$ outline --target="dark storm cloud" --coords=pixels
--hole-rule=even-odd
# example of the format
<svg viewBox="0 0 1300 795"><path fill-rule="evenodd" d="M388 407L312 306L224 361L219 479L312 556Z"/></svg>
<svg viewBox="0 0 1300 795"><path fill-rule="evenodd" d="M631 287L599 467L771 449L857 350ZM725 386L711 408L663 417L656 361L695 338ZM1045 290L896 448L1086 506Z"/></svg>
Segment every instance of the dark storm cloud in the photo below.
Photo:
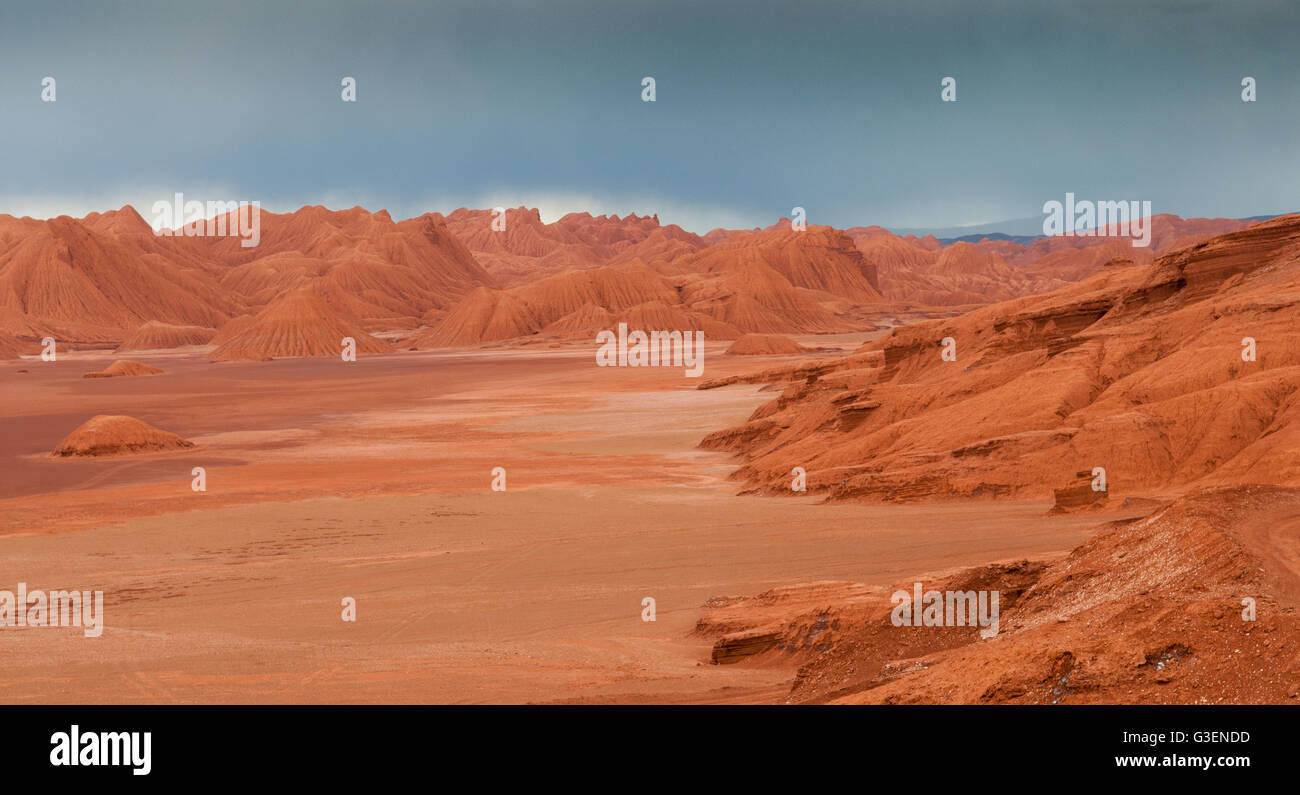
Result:
<svg viewBox="0 0 1300 795"><path fill-rule="evenodd" d="M9 4L0 9L0 90L4 135L0 212L82 212L125 201L145 204L179 190L209 198L259 199L276 210L309 203L391 209L397 215L469 205L539 203L550 213L581 206L595 211L652 212L702 232L715 223L766 224L800 204L814 223L943 226L1031 216L1067 191L1088 197L1151 200L1156 212L1239 216L1295 209L1300 160L1293 140L1300 125L1300 5L1283 2L854 2L472 2L61 3ZM958 102L939 103L939 81L949 74L958 80ZM341 103L339 80L347 74L358 80L358 103ZM1258 79L1259 102L1240 102L1240 80L1247 74ZM658 102L640 102L641 77L657 78ZM58 102L40 103L40 80L57 78Z"/></svg>

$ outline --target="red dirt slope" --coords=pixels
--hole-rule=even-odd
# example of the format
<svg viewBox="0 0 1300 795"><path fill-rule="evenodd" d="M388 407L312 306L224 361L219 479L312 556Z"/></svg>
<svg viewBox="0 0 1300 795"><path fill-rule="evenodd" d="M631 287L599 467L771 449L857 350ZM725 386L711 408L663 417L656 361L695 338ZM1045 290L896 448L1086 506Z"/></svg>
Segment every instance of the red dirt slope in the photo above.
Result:
<svg viewBox="0 0 1300 795"><path fill-rule="evenodd" d="M998 634L984 639L972 626L897 627L891 619L890 589L835 582L793 586L748 599L732 599L706 611L697 631L717 638L714 659L728 663L749 657L802 664L789 698L796 702L891 703L1295 703L1300 694L1300 562L1294 553L1300 540L1300 490L1275 487L1249 486L1196 493L1141 519L1116 522L1057 562L989 566L947 575L918 575L895 585L909 593L917 580L929 591L999 591ZM1254 621L1244 612L1253 601Z"/></svg>
<svg viewBox="0 0 1300 795"><path fill-rule="evenodd" d="M300 291L281 298L253 317L235 319L212 340L216 347L209 357L214 361L245 359L257 361L273 358L309 356L340 356L342 349L342 340L347 337L355 339L357 354L391 352L390 344L368 334L357 324L344 318L319 296L310 292Z"/></svg>
<svg viewBox="0 0 1300 795"><path fill-rule="evenodd" d="M215 329L193 326L184 326L164 323L157 321L149 321L127 336L117 348L117 352L168 349L187 346L208 344L216 333Z"/></svg>
<svg viewBox="0 0 1300 795"><path fill-rule="evenodd" d="M1110 491L1181 489L1198 484L1253 482L1300 485L1300 362L1300 217L1293 214L1166 255L1149 267L1118 267L1049 294L992 305L949 320L929 321L901 327L842 359L803 364L780 379L790 383L778 399L758 409L747 424L709 436L702 446L741 452L747 463L735 474L754 490L788 494L788 474L795 465L808 470L808 489L835 497L895 500L1017 495L1043 497L1075 482L1077 473L1104 467ZM1256 340L1257 361L1243 361L1243 338ZM945 339L955 344L956 361L944 361Z"/></svg>
<svg viewBox="0 0 1300 795"><path fill-rule="evenodd" d="M156 237L146 222L129 206L113 213L93 214L81 220L64 216L46 221L0 215L0 316L20 318L22 328L5 327L11 332L34 338L50 335L63 342L120 340L125 329L132 329L149 320L214 327L241 311L241 304L218 285L218 265L191 250L186 239Z"/></svg>

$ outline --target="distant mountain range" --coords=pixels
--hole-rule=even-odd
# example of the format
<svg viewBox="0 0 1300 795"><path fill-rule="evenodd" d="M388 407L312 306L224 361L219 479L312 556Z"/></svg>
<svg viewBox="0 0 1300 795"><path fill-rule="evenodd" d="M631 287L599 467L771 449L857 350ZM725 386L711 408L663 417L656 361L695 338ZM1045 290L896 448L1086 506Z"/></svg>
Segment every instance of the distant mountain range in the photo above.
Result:
<svg viewBox="0 0 1300 795"><path fill-rule="evenodd" d="M0 215L0 359L34 351L37 342L49 336L65 347L213 346L212 359L259 359L336 354L341 338L351 337L361 353L519 341L587 339L624 321L635 329L702 330L711 339L737 339L746 334L811 334L871 330L883 315L900 312L941 314L1055 290L1116 265L1148 265L1159 255L1247 227L1253 221L1152 216L1150 248L1134 248L1126 238L981 235L979 239L900 236L878 226L794 230L785 218L762 230L715 230L701 237L650 216L569 215L545 224L536 209L517 207L496 218L491 210L462 209L447 215L431 213L397 223L387 212L308 206L284 215L259 210L259 245L246 248L236 236L160 236L129 206L110 212L45 220Z"/></svg>
<svg viewBox="0 0 1300 795"><path fill-rule="evenodd" d="M1043 216L1030 217L977 225L937 228L890 228L894 234L902 236L912 235L918 237L933 236L945 245L960 242L976 243L986 239L994 241L1008 241L1023 245L1027 245L1044 236L1042 232ZM1269 215L1260 215L1237 219L1245 221L1256 222L1279 217L1285 213Z"/></svg>

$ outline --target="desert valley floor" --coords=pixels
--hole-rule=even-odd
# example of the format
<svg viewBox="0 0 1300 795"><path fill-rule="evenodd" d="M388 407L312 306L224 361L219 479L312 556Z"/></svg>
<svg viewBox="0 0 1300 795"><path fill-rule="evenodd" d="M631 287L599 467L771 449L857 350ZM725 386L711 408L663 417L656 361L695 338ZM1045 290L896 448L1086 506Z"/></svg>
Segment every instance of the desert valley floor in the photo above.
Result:
<svg viewBox="0 0 1300 795"><path fill-rule="evenodd" d="M326 358L214 364L190 352L135 356L167 372L159 377L82 379L114 358L94 351L0 363L7 388L1 394L0 581L105 590L106 630L92 641L75 629L28 629L0 635L6 668L0 698L4 702L785 702L798 666L782 658L710 665L712 638L696 630L706 601L821 580L885 587L916 575L1021 558L1054 559L1088 537L1105 515L1047 516L1050 500L907 505L823 504L820 496L737 496L733 455L697 449L702 436L743 420L769 396L750 384L701 391L676 368L596 369L589 343L553 349L512 348L367 356L352 364ZM48 453L69 430L94 413L125 413L193 440L194 449L130 457L59 460ZM772 365L782 357L721 357L725 343L708 344L711 378ZM868 334L800 339L852 348ZM207 469L207 492L190 490L193 466ZM357 599L357 622L340 620L343 596ZM507 492L488 488L496 466L507 468ZM640 620L645 596L657 601L657 621Z"/></svg>

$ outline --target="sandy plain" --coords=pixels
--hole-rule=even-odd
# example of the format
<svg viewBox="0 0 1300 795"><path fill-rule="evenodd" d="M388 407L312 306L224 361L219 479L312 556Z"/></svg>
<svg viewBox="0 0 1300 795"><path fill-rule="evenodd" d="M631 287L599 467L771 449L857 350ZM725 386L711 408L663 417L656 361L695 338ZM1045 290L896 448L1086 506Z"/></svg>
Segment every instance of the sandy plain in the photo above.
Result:
<svg viewBox="0 0 1300 795"><path fill-rule="evenodd" d="M750 384L703 391L673 368L597 368L589 344L367 355L354 364L323 358L210 364L199 349L131 355L166 372L160 376L82 379L118 357L97 351L63 354L52 364L29 358L0 365L0 587L102 589L106 630L94 639L73 628L0 629L0 703L781 703L795 671L768 663L710 664L711 640L691 633L706 600L801 582L839 580L882 586L914 574L1021 558L1053 559L1090 536L1098 515L1047 516L1051 500L910 505L822 504L818 497L737 497L733 456L696 449L703 435L742 421L771 395ZM80 422L100 412L128 414L196 442L191 450L88 460L55 459L49 451ZM706 378L771 367L783 357L723 357L726 343L708 343ZM865 335L798 338L804 344L851 347ZM194 466L206 468L207 492L190 490ZM507 491L490 490L493 467L507 469ZM341 620L343 597L357 599L357 621ZM656 599L657 621L642 621L644 597Z"/></svg>

